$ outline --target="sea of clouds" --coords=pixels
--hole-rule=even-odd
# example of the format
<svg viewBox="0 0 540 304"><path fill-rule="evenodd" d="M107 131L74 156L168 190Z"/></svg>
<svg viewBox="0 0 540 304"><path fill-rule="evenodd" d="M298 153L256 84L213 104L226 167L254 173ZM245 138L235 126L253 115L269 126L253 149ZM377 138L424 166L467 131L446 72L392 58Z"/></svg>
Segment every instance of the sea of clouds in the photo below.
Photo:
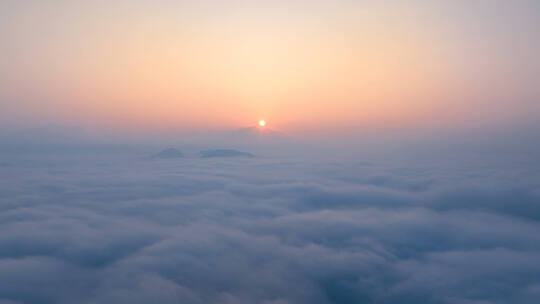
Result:
<svg viewBox="0 0 540 304"><path fill-rule="evenodd" d="M265 304L310 303L538 303L540 296L540 167L534 160L485 158L415 160L315 158L259 155L254 158L226 158L204 159L193 157L168 160L150 159L139 154L105 153L97 154L68 153L62 154L3 155L0 161L0 303L258 303Z"/></svg>

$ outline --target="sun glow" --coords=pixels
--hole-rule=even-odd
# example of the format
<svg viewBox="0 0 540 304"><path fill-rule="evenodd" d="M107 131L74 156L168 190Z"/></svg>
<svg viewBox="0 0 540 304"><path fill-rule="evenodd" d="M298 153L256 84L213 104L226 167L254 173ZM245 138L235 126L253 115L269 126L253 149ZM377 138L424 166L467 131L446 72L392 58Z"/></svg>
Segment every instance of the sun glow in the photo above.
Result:
<svg viewBox="0 0 540 304"><path fill-rule="evenodd" d="M263 127L267 124L266 123L264 120L260 120L259 122L259 126L262 127Z"/></svg>

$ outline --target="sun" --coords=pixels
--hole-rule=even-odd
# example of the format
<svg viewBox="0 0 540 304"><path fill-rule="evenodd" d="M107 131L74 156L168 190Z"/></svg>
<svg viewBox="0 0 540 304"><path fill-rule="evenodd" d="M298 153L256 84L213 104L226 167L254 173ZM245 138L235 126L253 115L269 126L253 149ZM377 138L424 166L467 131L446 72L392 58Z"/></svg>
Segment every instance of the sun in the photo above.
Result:
<svg viewBox="0 0 540 304"><path fill-rule="evenodd" d="M266 124L265 120L260 120L259 122L259 126L262 127L264 127Z"/></svg>

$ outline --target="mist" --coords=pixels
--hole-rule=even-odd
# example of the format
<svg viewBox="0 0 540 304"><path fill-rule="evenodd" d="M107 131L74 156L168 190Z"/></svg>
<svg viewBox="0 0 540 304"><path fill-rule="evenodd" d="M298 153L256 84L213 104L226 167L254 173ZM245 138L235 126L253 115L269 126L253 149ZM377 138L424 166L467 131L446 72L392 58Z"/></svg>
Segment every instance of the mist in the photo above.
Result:
<svg viewBox="0 0 540 304"><path fill-rule="evenodd" d="M0 304L135 304L139 303L228 304L475 304L540 304L540 5L536 0L375 1L323 0L179 0L80 1L2 0L0 4Z"/></svg>
<svg viewBox="0 0 540 304"><path fill-rule="evenodd" d="M202 131L196 136L139 137L126 139L86 133L83 129L50 125L40 128L3 134L0 158L0 303L424 303L533 303L540 297L540 171L536 142L525 129L518 133L480 132L466 136L458 132L413 134L375 132L366 136L346 134L298 138L280 133L259 133L249 129L216 132ZM201 158L200 150L222 148L252 153L254 157L227 157ZM151 157L166 147L174 147L183 154L170 160Z"/></svg>

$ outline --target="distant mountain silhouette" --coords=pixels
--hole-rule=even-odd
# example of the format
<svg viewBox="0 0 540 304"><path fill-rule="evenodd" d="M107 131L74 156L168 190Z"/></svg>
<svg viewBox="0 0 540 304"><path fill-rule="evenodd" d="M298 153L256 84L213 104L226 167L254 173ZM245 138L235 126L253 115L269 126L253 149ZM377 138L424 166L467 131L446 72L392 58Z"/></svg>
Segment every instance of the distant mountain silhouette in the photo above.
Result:
<svg viewBox="0 0 540 304"><path fill-rule="evenodd" d="M182 152L174 148L167 148L158 153L153 155L152 158L169 159L177 158L181 158L184 156Z"/></svg>
<svg viewBox="0 0 540 304"><path fill-rule="evenodd" d="M254 155L250 153L229 149L217 149L213 150L209 150L201 151L200 154L202 158L224 157L254 157Z"/></svg>

